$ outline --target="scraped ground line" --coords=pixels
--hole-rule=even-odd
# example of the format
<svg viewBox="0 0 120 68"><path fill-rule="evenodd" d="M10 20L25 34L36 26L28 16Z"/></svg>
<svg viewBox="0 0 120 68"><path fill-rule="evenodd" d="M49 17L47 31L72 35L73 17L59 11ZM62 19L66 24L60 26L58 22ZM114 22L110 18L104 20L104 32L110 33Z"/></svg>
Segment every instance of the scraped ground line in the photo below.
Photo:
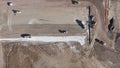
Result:
<svg viewBox="0 0 120 68"><path fill-rule="evenodd" d="M85 44L85 40L86 36L32 36L32 38L4 38L0 39L0 41L35 41L48 42L66 42L73 41L78 42L82 45L83 45Z"/></svg>

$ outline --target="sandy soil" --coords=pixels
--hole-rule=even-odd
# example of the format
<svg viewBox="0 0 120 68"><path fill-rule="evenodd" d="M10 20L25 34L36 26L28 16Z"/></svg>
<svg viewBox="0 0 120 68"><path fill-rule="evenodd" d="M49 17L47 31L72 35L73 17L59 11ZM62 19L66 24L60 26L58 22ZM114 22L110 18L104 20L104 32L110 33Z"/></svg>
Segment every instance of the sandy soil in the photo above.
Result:
<svg viewBox="0 0 120 68"><path fill-rule="evenodd" d="M9 42L5 41L1 43L3 55L4 56L4 60L5 64L4 63L4 68L37 68L119 68L120 64L119 65L120 60L119 57L120 57L119 53L115 52L104 47L99 45L100 44L96 43L93 49L89 55L88 57L88 51L90 50L87 50L81 46L80 45L79 43L75 42L65 42L61 43L57 42L55 43L51 43L33 42Z"/></svg>
<svg viewBox="0 0 120 68"><path fill-rule="evenodd" d="M34 1L32 0L28 2L27 1L27 0L22 1L14 0L16 1L12 0L10 1L13 2L14 5L10 7L6 5L7 1L5 0L3 0L0 4L4 6L2 7L0 7L1 10L0 15L1 13L0 17L1 21L0 22L1 24L0 29L1 33L0 36L3 37L20 37L18 36L22 33L29 33L35 36L36 34L37 36L44 35L79 35L84 32L85 34L85 30L81 29L81 27L77 24L75 20L77 19L81 20L84 25L87 25L87 20L88 10L86 6L87 5L89 5L86 2L84 6L82 3L77 6L71 4L71 1L66 0L58 1L60 0L56 1L40 0L42 1L36 0ZM67 34L59 34L58 30L60 29L65 29L69 31L69 33ZM12 11L12 9L20 10L23 13L14 15ZM45 26L43 25L44 23L45 25ZM65 24L67 25L62 25ZM52 24L54 25L51 25ZM71 24L73 25L70 25Z"/></svg>
<svg viewBox="0 0 120 68"><path fill-rule="evenodd" d="M68 36L72 35L73 36L82 35L86 35L86 30L84 30L79 26L75 23L75 19L78 18L84 22L84 24L86 24L88 11L86 7L86 6L91 5L87 2L83 3L84 2L80 2L80 5L76 6L71 4L71 0L21 0L23 1L17 0L11 0L14 4L14 6L10 7L7 6L6 3L9 0L2 0L0 3L0 36L3 37L20 37L21 32L22 33L29 33L35 36L43 36L47 35L47 36L51 35L58 36L58 35L63 36ZM119 68L120 66L120 58L119 60L120 54L116 50L112 50L108 48L100 45L96 42L93 48L89 50L88 46L86 46L82 47L78 42L65 42L61 43L59 42L53 43L33 42L20 42L22 41L16 42L4 41L0 41L0 68ZM92 4L93 4L97 7L92 9L92 10L96 10L95 11L91 13L96 16L95 20L99 23L97 29L95 30L99 37L97 38L101 38L101 39L109 42L108 45L112 45L112 41L107 38L107 34L103 31L105 31L104 27L105 25L105 13L103 4L103 0L89 0ZM111 12L112 13L111 17L115 15L116 27L120 26L116 23L119 22L119 1L114 1L112 0L111 5L112 5ZM12 9L16 9L21 11L23 13L15 15L11 12L11 11ZM58 32L58 29L64 29L68 31L68 33L66 34L62 34ZM97 12L96 12L97 9L99 11ZM88 1L88 0L86 0L84 1ZM98 13L100 14L95 14Z"/></svg>
<svg viewBox="0 0 120 68"><path fill-rule="evenodd" d="M120 13L120 7L119 9L120 5L119 6L120 2L119 0L115 0L117 1L110 0L110 7L109 18L110 20L113 16L114 20L115 30L113 31L118 32L120 32L119 28L120 30L120 25L119 20L120 22L120 16L119 11Z"/></svg>
<svg viewBox="0 0 120 68"><path fill-rule="evenodd" d="M23 24L25 25L12 25L13 27L12 31L9 31L7 26L3 26L6 28L2 29L2 30L0 34L1 36L1 38L9 38L7 37L12 38L20 37L21 34L28 33L32 35L33 36L76 36L87 35L86 30L81 28L81 27L77 25L74 25L70 24L72 25L68 24L63 25L61 24L62 25L56 24L44 24L40 25L36 24L32 25L25 24L27 25ZM68 31L65 33L61 33L60 34L59 29L62 29Z"/></svg>

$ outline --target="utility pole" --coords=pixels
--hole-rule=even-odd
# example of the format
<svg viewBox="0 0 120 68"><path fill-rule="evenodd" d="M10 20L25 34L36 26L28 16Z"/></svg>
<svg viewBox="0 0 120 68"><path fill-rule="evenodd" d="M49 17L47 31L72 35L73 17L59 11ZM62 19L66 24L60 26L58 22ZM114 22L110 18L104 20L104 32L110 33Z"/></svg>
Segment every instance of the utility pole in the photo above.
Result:
<svg viewBox="0 0 120 68"><path fill-rule="evenodd" d="M91 42L91 30L90 30L92 23L91 10L90 6L88 6L88 25L89 35L89 39L88 37L89 41L89 45Z"/></svg>

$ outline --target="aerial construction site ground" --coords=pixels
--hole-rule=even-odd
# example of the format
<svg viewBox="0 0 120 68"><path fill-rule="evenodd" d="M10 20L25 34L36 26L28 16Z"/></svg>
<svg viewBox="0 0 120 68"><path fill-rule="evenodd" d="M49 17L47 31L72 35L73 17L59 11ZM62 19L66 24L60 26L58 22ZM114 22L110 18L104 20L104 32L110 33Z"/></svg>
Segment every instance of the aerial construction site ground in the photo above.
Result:
<svg viewBox="0 0 120 68"><path fill-rule="evenodd" d="M120 1L118 0L0 0L0 68L120 68L120 15ZM90 22L90 16L94 26L89 28ZM25 35L27 36L22 36ZM28 36L30 37L25 37Z"/></svg>

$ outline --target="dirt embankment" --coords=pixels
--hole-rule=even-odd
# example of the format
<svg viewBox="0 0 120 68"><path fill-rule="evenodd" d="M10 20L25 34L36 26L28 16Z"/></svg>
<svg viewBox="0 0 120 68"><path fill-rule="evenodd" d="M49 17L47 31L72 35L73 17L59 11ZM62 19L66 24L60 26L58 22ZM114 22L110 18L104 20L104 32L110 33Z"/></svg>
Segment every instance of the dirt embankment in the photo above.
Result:
<svg viewBox="0 0 120 68"><path fill-rule="evenodd" d="M59 43L61 42L52 43L28 42L1 42L2 50L4 58L4 64L3 68L119 68L120 66L120 61L119 57L120 57L119 53L116 53L107 49L102 46L95 45L93 50L91 51L90 56L85 55L87 54L89 50L87 50L80 45L79 43L75 42L67 42Z"/></svg>

